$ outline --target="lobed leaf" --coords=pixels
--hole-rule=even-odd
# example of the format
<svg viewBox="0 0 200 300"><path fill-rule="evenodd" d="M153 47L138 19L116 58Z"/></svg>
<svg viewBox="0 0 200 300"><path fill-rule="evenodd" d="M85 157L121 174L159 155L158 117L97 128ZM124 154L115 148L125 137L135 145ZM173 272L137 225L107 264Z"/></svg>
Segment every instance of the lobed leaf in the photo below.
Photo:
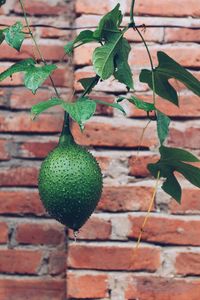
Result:
<svg viewBox="0 0 200 300"><path fill-rule="evenodd" d="M194 93L200 96L200 82L189 72L183 67L165 53L161 51L157 53L159 64L154 70L155 80L155 90L156 94L169 101L177 105L178 105L178 97L176 91L168 81L170 78L174 78L182 83L189 89ZM153 89L152 80L152 71L146 70L142 70L140 77L140 81L148 84L151 89Z"/></svg>
<svg viewBox="0 0 200 300"><path fill-rule="evenodd" d="M89 94L92 90L97 84L99 80L99 76L93 76L95 77L85 78L78 80L81 84L85 90Z"/></svg>
<svg viewBox="0 0 200 300"><path fill-rule="evenodd" d="M191 162L197 162L200 160L192 154L187 151L180 149L176 148L172 148L166 147L162 145L159 150L161 155L160 160L154 164L149 164L148 167L149 170L154 177L157 177L158 172L160 171L160 176L166 179L162 186L163 190L173 197L176 201L180 203L181 199L181 189L179 184L177 180L174 175L175 171L180 173L189 181L196 186L200 188L200 168L191 165L184 162L184 161Z"/></svg>

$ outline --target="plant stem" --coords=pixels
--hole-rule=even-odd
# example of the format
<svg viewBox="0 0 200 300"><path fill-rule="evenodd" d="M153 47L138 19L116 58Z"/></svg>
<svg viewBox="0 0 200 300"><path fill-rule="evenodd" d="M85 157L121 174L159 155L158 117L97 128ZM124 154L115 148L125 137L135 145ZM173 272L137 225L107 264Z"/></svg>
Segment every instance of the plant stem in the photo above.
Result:
<svg viewBox="0 0 200 300"><path fill-rule="evenodd" d="M40 50L39 46L38 46L35 38L30 28L29 22L27 16L24 6L23 0L19 0L24 16L25 21L30 35L33 41L39 56L44 64L45 65L47 65L47 63L43 56L42 52ZM51 75L49 77L52 85L56 94L57 97L60 98L59 94L52 78Z"/></svg>
<svg viewBox="0 0 200 300"><path fill-rule="evenodd" d="M155 197L157 190L160 177L160 170L157 175L156 183L154 189L152 197L150 203L148 210L143 222L137 242L135 249L139 249L137 248L139 247L142 236L143 231L148 219L153 206Z"/></svg>
<svg viewBox="0 0 200 300"><path fill-rule="evenodd" d="M130 12L130 22L131 24L135 24L134 19L134 10L135 0L132 0Z"/></svg>
<svg viewBox="0 0 200 300"><path fill-rule="evenodd" d="M137 27L133 27L133 29L135 29L141 38L147 51L150 62L151 67L152 71L152 79L153 95L153 100L154 106L156 101L155 88L155 79L154 68L152 59L151 54L148 47L146 42L143 36L140 31Z"/></svg>

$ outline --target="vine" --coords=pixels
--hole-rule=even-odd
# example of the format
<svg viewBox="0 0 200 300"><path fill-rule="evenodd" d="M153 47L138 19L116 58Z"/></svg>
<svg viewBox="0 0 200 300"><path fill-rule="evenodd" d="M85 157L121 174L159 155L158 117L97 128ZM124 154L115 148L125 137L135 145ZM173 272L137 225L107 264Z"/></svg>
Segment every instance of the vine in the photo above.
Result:
<svg viewBox="0 0 200 300"><path fill-rule="evenodd" d="M25 20L26 27L21 22L17 22L13 25L0 30L0 44L5 41L7 44L18 51L20 51L21 46L26 37L24 30L28 28L28 34L32 39L38 53L42 65L33 59L29 58L16 63L0 74L0 81L18 72L24 72L24 85L35 94L37 90L44 82L49 77L55 92L55 97L39 103L32 107L31 112L34 118L49 108L55 106L59 106L63 108L65 115L63 128L69 127L69 117L79 124L81 130L84 130L84 123L94 115L97 103L113 107L126 114L120 103L123 101L128 101L138 109L142 110L147 114L147 118L156 122L158 139L160 146L159 148L160 158L156 163L147 165L152 176L158 179L163 177L162 189L180 203L182 190L176 176L175 172L181 173L185 178L195 186L200 187L200 169L190 164L192 162L197 162L200 160L189 152L183 149L169 147L165 146L169 131L170 119L165 113L158 110L156 103L156 95L160 96L162 101L168 101L179 107L179 101L177 92L168 80L172 78L182 83L195 94L200 96L200 83L193 75L165 53L161 51L157 52L158 60L158 65L154 67L150 51L146 42L142 34L139 29L143 26L135 24L134 15L134 11L135 1L132 0L130 11L130 23L125 26L121 26L123 18L119 3L110 12L103 16L94 31L88 29L81 31L77 37L72 41L66 44L64 48L66 55L71 56L75 48L81 47L82 45L93 42L99 43L92 55L92 63L95 74L95 76L87 78L83 78L79 80L84 90L81 96L74 102L67 102L61 99L52 78L52 73L58 67L54 64L48 64L42 54L35 38L31 30L24 6L23 0L19 0ZM152 102L146 102L139 98L135 94L133 76L128 60L131 47L124 35L130 29L135 30L141 39L148 54L151 70L142 69L139 78L140 82L147 84L153 92ZM98 83L112 77L126 86L128 92L132 92L130 97L118 97L115 102L109 103L102 101L89 98L89 94ZM147 216L144 221L138 241L140 242L142 232L150 212L155 195L155 190L154 192ZM152 111L156 117L149 116ZM0 6L6 2L2 0ZM155 26L145 26L148 27L157 27Z"/></svg>

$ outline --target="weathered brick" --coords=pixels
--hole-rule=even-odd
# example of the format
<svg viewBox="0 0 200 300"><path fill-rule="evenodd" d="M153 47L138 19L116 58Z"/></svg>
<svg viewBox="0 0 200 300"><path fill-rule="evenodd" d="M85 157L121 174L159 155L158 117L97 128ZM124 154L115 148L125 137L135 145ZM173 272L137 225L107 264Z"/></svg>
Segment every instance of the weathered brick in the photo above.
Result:
<svg viewBox="0 0 200 300"><path fill-rule="evenodd" d="M156 248L144 247L137 250L134 249L134 246L123 246L115 245L117 246L95 245L80 245L71 245L69 248L68 259L68 263L69 267L77 269L85 269L108 270L144 270L152 272L156 271L160 265L160 251Z"/></svg>
<svg viewBox="0 0 200 300"><path fill-rule="evenodd" d="M179 123L177 122L174 127L171 128L169 135L168 141L170 146L174 147L187 148L199 150L200 140L200 130L199 123L198 121L194 122L189 121L184 124L185 123Z"/></svg>
<svg viewBox="0 0 200 300"><path fill-rule="evenodd" d="M92 216L86 223L79 231L77 237L77 239L96 240L108 240L110 237L112 228L110 220L106 220L97 216ZM74 235L72 231L70 229L69 234L69 236L73 239L74 239Z"/></svg>
<svg viewBox="0 0 200 300"><path fill-rule="evenodd" d="M104 211L112 212L135 211L147 211L149 206L149 204L151 197L153 188L151 186L139 185L122 185L118 186L104 186L103 193L100 201L98 205L98 209Z"/></svg>
<svg viewBox="0 0 200 300"><path fill-rule="evenodd" d="M0 222L0 233L1 231L0 238L0 244L2 244L7 243L8 237L8 225L4 222Z"/></svg>
<svg viewBox="0 0 200 300"><path fill-rule="evenodd" d="M0 117L0 130L3 132L39 132L56 133L61 131L62 125L63 120L60 114L53 115L49 114L43 114L35 120L33 122L31 119L30 113L22 112L24 113L9 113L1 114ZM52 119L53 117L53 121L52 123Z"/></svg>
<svg viewBox="0 0 200 300"><path fill-rule="evenodd" d="M83 0L85 1L79 0L77 0L75 5L76 11L77 13L94 14L104 14L106 13L113 8L110 2L108 1L106 1L102 2L101 0L97 0L95 3L89 0Z"/></svg>
<svg viewBox="0 0 200 300"><path fill-rule="evenodd" d="M66 270L66 251L62 250L63 251L56 250L58 251L53 251L50 253L49 260L49 273L52 275L56 275L63 274Z"/></svg>
<svg viewBox="0 0 200 300"><path fill-rule="evenodd" d="M129 159L129 175L137 177L146 177L150 175L150 173L147 167L148 164L150 163L154 163L159 160L159 155L157 154L146 152L141 152L138 154L136 153L131 155Z"/></svg>
<svg viewBox="0 0 200 300"><path fill-rule="evenodd" d="M200 275L200 252L181 252L177 254L176 259L175 265L177 274L184 275L182 276L189 275Z"/></svg>
<svg viewBox="0 0 200 300"><path fill-rule="evenodd" d="M34 49L33 45L27 42L24 42L21 48L20 52L17 51L6 44L4 42L1 46L0 56L0 60L13 60L15 61L32 57L33 59L37 59L39 58L35 50ZM64 44L57 41L56 44L51 40L46 40L41 42L41 45L39 42L39 46L41 51L44 55L45 60L50 60L57 61L63 58L64 54L64 47L63 49Z"/></svg>
<svg viewBox="0 0 200 300"><path fill-rule="evenodd" d="M9 141L5 139L0 139L0 160L10 160L11 157L9 149Z"/></svg>
<svg viewBox="0 0 200 300"><path fill-rule="evenodd" d="M157 243L161 244L182 245L188 245L199 246L200 244L199 233L199 229L200 221L186 218L170 217L162 216L151 216L148 220L145 226L144 231L142 235L142 240L144 241ZM132 224L130 231L128 235L130 239L131 238L137 239L139 235L143 221L144 221L144 217L140 216L130 216L129 219Z"/></svg>
<svg viewBox="0 0 200 300"><path fill-rule="evenodd" d="M164 39L166 43L175 42L200 42L200 37L197 29L181 28L166 28L165 31L165 37Z"/></svg>
<svg viewBox="0 0 200 300"><path fill-rule="evenodd" d="M39 224L37 223L30 223L26 222L28 223L24 223L18 224L18 225L16 229L16 240L19 244L46 245L58 245L64 243L65 240L65 236L64 227L59 224L54 222L50 223Z"/></svg>
<svg viewBox="0 0 200 300"><path fill-rule="evenodd" d="M18 167L10 166L12 167L2 168L1 167L0 174L0 186L37 186L38 168L36 167Z"/></svg>
<svg viewBox="0 0 200 300"><path fill-rule="evenodd" d="M29 190L0 190L0 214L11 214L16 215L33 214L38 216L42 216L46 214L43 206L39 198L38 192Z"/></svg>
<svg viewBox="0 0 200 300"><path fill-rule="evenodd" d="M17 157L34 158L43 158L47 156L49 152L53 150L56 146L58 142L58 138L56 141L36 141L28 140L23 143L19 143L18 148L17 154L16 155Z"/></svg>
<svg viewBox="0 0 200 300"><path fill-rule="evenodd" d="M118 147L125 147L130 148L139 146L140 138L139 138L142 134L143 129L146 123L138 121L134 121L134 122L126 120L124 123L124 119L118 119L116 123L115 119L111 120L102 118L97 119L96 117L95 121L88 122L85 126L85 129L83 133L81 133L79 127L75 123L72 129L76 140L80 144L91 146L91 145L95 146ZM153 129L154 127L154 123L147 128L143 141L143 147L149 147L157 145L157 140L155 132Z"/></svg>
<svg viewBox="0 0 200 300"><path fill-rule="evenodd" d="M15 274L30 274L32 275L37 274L41 264L43 256L43 252L35 250L31 250L5 249L1 249L0 252L0 272L2 273Z"/></svg>
<svg viewBox="0 0 200 300"><path fill-rule="evenodd" d="M141 2L140 1L136 1L135 9L135 13L137 14L144 15L167 16L172 16L172 17L176 16L180 17L185 16L189 16L196 17L200 16L200 10L198 4L198 0L194 0L190 1L190 5L189 6L187 0L177 0L175 4L173 0L166 0L168 1L161 0L160 5L157 4L159 3L155 0L151 1L151 3L147 0L145 0ZM129 15L130 10L131 0L127 0L129 1L126 1L126 11Z"/></svg>
<svg viewBox="0 0 200 300"><path fill-rule="evenodd" d="M78 274L70 272L69 271L67 278L67 295L69 298L78 299L86 299L84 298L90 299L103 298L108 297L108 288L109 290L108 281L108 276L104 274Z"/></svg>
<svg viewBox="0 0 200 300"><path fill-rule="evenodd" d="M65 300L65 280L59 279L46 279L42 278L38 279L33 279L27 278L29 279L19 278L21 279L16 278L12 279L4 279L0 278L0 300L28 300L26 299L34 300L42 299L43 300Z"/></svg>
<svg viewBox="0 0 200 300"><path fill-rule="evenodd" d="M25 2L24 6L26 11L29 15L54 15L58 16L61 14L66 14L69 10L69 6L63 2L64 3L59 3L59 1L44 1L44 0L40 2L37 1ZM20 5L17 3L14 7L14 12L18 13L22 13Z"/></svg>
<svg viewBox="0 0 200 300"><path fill-rule="evenodd" d="M200 214L200 200L199 202L200 196L200 190L197 188L190 188L184 187L183 190L181 202L181 205L172 199L169 204L169 208L171 213L176 214Z"/></svg>
<svg viewBox="0 0 200 300"><path fill-rule="evenodd" d="M129 283L126 291L126 295L125 299L128 300L138 299L143 300L149 299L160 300L189 300L187 299L194 300L198 300L200 292L200 285L199 281L192 280L188 280L169 278L156 277L152 276L153 277L135 276L131 276L128 280Z"/></svg>

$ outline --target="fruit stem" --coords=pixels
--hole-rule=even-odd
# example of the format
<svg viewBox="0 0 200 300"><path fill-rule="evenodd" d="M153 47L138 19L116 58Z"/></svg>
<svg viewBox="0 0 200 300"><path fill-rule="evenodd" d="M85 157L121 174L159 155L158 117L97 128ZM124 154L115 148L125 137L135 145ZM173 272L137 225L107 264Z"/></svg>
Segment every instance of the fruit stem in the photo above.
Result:
<svg viewBox="0 0 200 300"><path fill-rule="evenodd" d="M66 112L64 112L64 117L63 126L59 141L59 144L68 144L74 141L71 131L70 126L70 118L68 113Z"/></svg>

